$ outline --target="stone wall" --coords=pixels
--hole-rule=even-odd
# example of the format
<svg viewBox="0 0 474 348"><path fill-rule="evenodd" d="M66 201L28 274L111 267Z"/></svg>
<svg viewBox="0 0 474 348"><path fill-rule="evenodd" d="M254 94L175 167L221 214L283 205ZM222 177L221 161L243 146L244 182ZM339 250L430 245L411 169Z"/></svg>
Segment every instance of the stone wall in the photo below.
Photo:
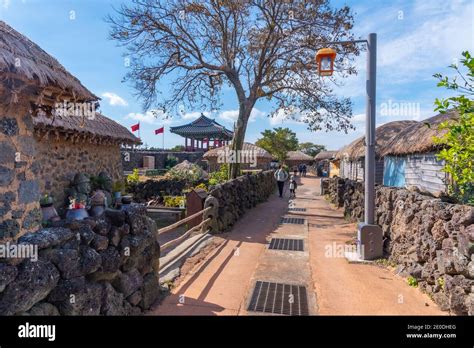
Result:
<svg viewBox="0 0 474 348"><path fill-rule="evenodd" d="M245 175L210 188L209 194L218 200L217 231L222 232L229 230L238 219L248 210L260 203L266 201L271 194L275 192L276 186L273 171L266 171L255 174Z"/></svg>
<svg viewBox="0 0 474 348"><path fill-rule="evenodd" d="M37 260L33 257L22 259L12 257L0 258L0 315L138 315L148 309L156 300L159 294L158 275L160 248L156 241L157 233L156 223L146 216L146 209L140 205L132 205L125 211L109 210L101 218L92 218L68 224L61 222L52 227L22 236L14 246L32 247L37 249ZM10 244L9 250L14 250Z"/></svg>
<svg viewBox="0 0 474 348"><path fill-rule="evenodd" d="M153 156L155 159L155 169L161 169L165 168L165 162L168 156L168 155L173 156L177 158L179 163L185 160L190 161L188 162L196 163L200 161L204 153L205 152L182 152L160 151L132 150L130 149L122 149L122 166L124 171L131 171L135 168L143 168L143 156Z"/></svg>
<svg viewBox="0 0 474 348"><path fill-rule="evenodd" d="M41 194L48 193L54 197L56 207L64 206L66 197L65 190L70 184L75 174L80 172L92 175L97 175L102 171L107 172L113 180L119 179L122 174L120 149L119 145L100 145L87 142L72 143L61 139L53 139L37 139L36 160L38 164L37 176Z"/></svg>
<svg viewBox="0 0 474 348"><path fill-rule="evenodd" d="M474 207L449 203L420 193L398 188L377 186L376 191L376 223L382 227L384 235L384 251L389 260L396 263L401 274L416 278L421 289L431 296L441 309L451 311L457 314L474 314ZM326 193L331 201L344 209L346 216L356 220L362 220L364 212L364 184L346 179L334 178L329 180Z"/></svg>
<svg viewBox="0 0 474 348"><path fill-rule="evenodd" d="M17 104L10 104L8 110L0 107L0 240L11 240L19 237L23 233L33 230L38 227L41 216L39 207L40 187L38 176L40 168L35 158L36 152L35 142L33 138L33 126L29 111L29 105Z"/></svg>

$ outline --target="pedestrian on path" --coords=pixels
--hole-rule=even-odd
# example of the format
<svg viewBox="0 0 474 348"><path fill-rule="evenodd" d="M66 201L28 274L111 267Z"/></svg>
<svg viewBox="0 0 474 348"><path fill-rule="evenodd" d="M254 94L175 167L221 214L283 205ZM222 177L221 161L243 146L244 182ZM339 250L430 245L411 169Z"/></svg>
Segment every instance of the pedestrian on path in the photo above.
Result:
<svg viewBox="0 0 474 348"><path fill-rule="evenodd" d="M307 168L306 164L303 164L302 167L302 174L305 178L306 177L307 169Z"/></svg>
<svg viewBox="0 0 474 348"><path fill-rule="evenodd" d="M293 165L293 170L294 176L297 176L298 171L298 167L295 165L294 167Z"/></svg>
<svg viewBox="0 0 474 348"><path fill-rule="evenodd" d="M279 192L279 197L283 197L283 190L285 181L288 179L288 173L284 170L282 165L280 165L278 170L274 173L274 176L277 181L278 188Z"/></svg>
<svg viewBox="0 0 474 348"><path fill-rule="evenodd" d="M296 180L294 176L295 175L291 175L289 184L290 194L290 198L296 198L296 191L297 185Z"/></svg>

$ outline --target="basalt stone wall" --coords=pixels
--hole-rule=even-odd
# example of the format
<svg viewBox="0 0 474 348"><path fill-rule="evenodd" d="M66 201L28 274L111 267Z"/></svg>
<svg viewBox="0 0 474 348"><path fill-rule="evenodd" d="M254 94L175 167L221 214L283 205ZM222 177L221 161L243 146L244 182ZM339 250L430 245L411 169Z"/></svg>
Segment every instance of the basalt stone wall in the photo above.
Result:
<svg viewBox="0 0 474 348"><path fill-rule="evenodd" d="M101 217L88 219L67 224L59 223L54 227L42 229L36 232L23 235L15 244L9 245L10 257L0 258L0 315L138 315L148 309L157 299L159 292L158 275L159 267L160 247L156 241L157 231L155 222L147 217L145 206L133 205L126 211L109 210ZM37 259L31 257L24 259L13 257L10 251L18 250L18 246L37 247Z"/></svg>
<svg viewBox="0 0 474 348"><path fill-rule="evenodd" d="M19 104L10 104L8 110L0 105L0 241L17 239L22 234L38 228L41 218L41 213L39 208L40 184L38 177L39 165L35 158L36 150L33 135L33 125L27 104L17 103Z"/></svg>
<svg viewBox="0 0 474 348"><path fill-rule="evenodd" d="M37 139L36 159L38 164L37 177L40 179L39 184L41 194L47 193L53 196L55 200L55 205L57 208L65 204L66 197L65 190L73 179L75 174L80 173L86 173L90 175L96 175L102 171L107 172L113 180L119 179L122 174L120 147L118 144L113 145L97 144L93 144L87 141L74 143L67 141L60 137L56 138L51 136L47 139Z"/></svg>
<svg viewBox="0 0 474 348"><path fill-rule="evenodd" d="M131 171L135 168L143 168L143 156L151 156L155 157L155 169L161 169L165 168L165 162L168 156L173 156L177 158L179 163L186 160L192 163L198 163L202 158L204 152L182 152L160 151L148 151L140 150L122 149L122 165L124 171Z"/></svg>
<svg viewBox="0 0 474 348"><path fill-rule="evenodd" d="M384 235L384 250L389 259L399 265L399 272L416 278L421 289L428 293L442 310L449 310L457 314L465 314L474 315L474 207L447 203L435 198L404 189L378 186L376 190L376 223L382 227ZM340 178L329 179L328 192L331 201L344 208L346 216L359 220L363 218L364 187L362 183Z"/></svg>
<svg viewBox="0 0 474 348"><path fill-rule="evenodd" d="M248 210L260 203L266 201L271 194L276 190L276 184L273 171L265 171L255 174L245 175L210 188L209 194L218 200L217 228L219 232L223 232L229 230L236 221Z"/></svg>

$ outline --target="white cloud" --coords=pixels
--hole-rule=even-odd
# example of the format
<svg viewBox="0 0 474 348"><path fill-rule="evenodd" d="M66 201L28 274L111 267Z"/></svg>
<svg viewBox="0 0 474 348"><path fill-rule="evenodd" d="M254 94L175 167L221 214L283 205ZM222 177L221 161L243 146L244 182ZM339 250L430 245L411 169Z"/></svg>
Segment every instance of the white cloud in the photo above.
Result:
<svg viewBox="0 0 474 348"><path fill-rule="evenodd" d="M127 101L118 95L112 92L106 92L102 94L102 97L108 99L109 105L116 106L126 106L128 105Z"/></svg>
<svg viewBox="0 0 474 348"><path fill-rule="evenodd" d="M9 0L2 0L1 2L2 6L4 9L8 9L10 5L11 1Z"/></svg>
<svg viewBox="0 0 474 348"><path fill-rule="evenodd" d="M239 112L239 110L227 110L221 112L218 117L221 120L225 122L232 123L236 122L238 118ZM249 122L255 122L257 118L260 118L266 115L266 113L254 107L250 115Z"/></svg>
<svg viewBox="0 0 474 348"><path fill-rule="evenodd" d="M124 117L126 118L124 119L130 119L148 124L155 125L171 124L174 120L166 116L168 115L161 110L151 110L144 113L130 113Z"/></svg>
<svg viewBox="0 0 474 348"><path fill-rule="evenodd" d="M357 36L364 38L370 31L378 34L377 80L378 98L384 90L403 93L421 81L433 80L432 74L445 71L446 67L459 58L462 51L467 50L474 51L474 32L472 28L474 5L472 1L455 0L451 1L439 0L428 1L424 0L413 2L394 2L390 5L385 4L377 8L370 8L360 5L354 29ZM364 51L356 58L354 63L359 73L343 80L339 79L343 86L334 88L334 92L339 96L350 97L364 97L366 92L365 88L366 70L366 52ZM400 11L403 11L403 19L398 18Z"/></svg>

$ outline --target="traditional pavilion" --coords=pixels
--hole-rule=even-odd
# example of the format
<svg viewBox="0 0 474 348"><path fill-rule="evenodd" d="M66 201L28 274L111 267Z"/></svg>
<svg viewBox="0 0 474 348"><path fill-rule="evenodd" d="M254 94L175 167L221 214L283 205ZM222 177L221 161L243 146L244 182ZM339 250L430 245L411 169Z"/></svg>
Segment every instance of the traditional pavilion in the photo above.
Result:
<svg viewBox="0 0 474 348"><path fill-rule="evenodd" d="M188 124L182 125L183 126L170 127L170 132L177 134L185 138L185 151L206 151L218 147L228 145L233 136L233 132L227 129L215 121L201 114L199 118Z"/></svg>

